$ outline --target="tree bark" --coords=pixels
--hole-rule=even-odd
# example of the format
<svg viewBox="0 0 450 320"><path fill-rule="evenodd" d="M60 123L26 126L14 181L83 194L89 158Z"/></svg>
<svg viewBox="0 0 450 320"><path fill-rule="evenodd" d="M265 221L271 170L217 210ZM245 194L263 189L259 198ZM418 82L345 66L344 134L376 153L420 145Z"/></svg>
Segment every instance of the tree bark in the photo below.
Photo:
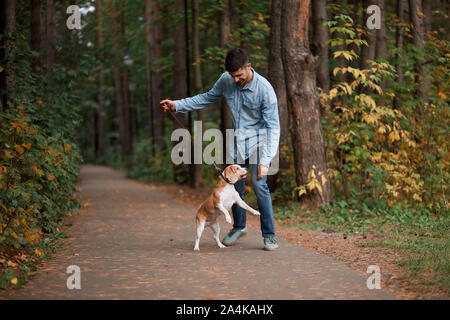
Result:
<svg viewBox="0 0 450 320"><path fill-rule="evenodd" d="M194 88L195 94L199 94L203 92L203 87L201 74L200 59L199 36L199 0L192 0L192 60L194 63ZM194 166L195 176L195 188L200 187L202 182L203 168L203 164L197 164ZM204 110L197 110L197 119L203 123L204 121ZM203 137L203 131L197 134L201 134Z"/></svg>
<svg viewBox="0 0 450 320"><path fill-rule="evenodd" d="M317 74L318 85L325 93L329 93L330 81L329 76L328 59L328 46L327 42L329 38L328 33L328 28L322 24L329 19L327 17L326 6L326 0L316 0L312 1L313 23L313 54L318 55L319 59L319 68Z"/></svg>
<svg viewBox="0 0 450 320"><path fill-rule="evenodd" d="M362 39L367 40L368 46L362 44L361 52L361 56L360 69L368 69L371 65L367 60L375 60L376 38L376 29L372 30L368 29L365 24L369 16L366 11L368 7L372 4L372 0L363 0L363 29L365 33Z"/></svg>
<svg viewBox="0 0 450 320"><path fill-rule="evenodd" d="M164 123L163 116L159 109L155 110L156 106L162 98L162 83L160 73L153 70L155 62L162 57L161 48L161 26L155 22L160 17L160 11L159 4L151 0L146 0L145 12L146 30L146 65L147 93L146 98L149 123L149 136L152 140L152 145L161 151L165 148L164 133Z"/></svg>
<svg viewBox="0 0 450 320"><path fill-rule="evenodd" d="M220 12L219 19L219 47L224 47L228 41L229 34L231 33L231 18L232 14L229 1L225 0L226 4L225 8ZM225 98L223 96L220 101L221 109L221 130L224 138L226 135L226 129L232 129L232 117L230 109ZM227 146L226 137L223 140L223 150L226 150L226 144ZM226 155L224 151L223 160L225 164ZM218 0L219 3L224 1ZM222 71L224 71L222 68L221 66Z"/></svg>
<svg viewBox="0 0 450 320"><path fill-rule="evenodd" d="M281 27L282 0L272 0L271 8L270 29L269 58L268 63L268 80L272 85L277 96L279 117L280 121L280 147L288 145L288 140L290 127L289 120L289 112L287 106L286 88L284 71L281 53L281 44L282 40ZM280 176L282 171L289 168L289 161L280 154L279 161L280 159L279 166L280 171L275 175L269 176L268 181L269 188L272 192L281 185Z"/></svg>
<svg viewBox="0 0 450 320"><path fill-rule="evenodd" d="M37 57L33 57L31 60L32 73L38 77L41 71L41 19L40 4L40 0L31 0L30 32L30 46L31 50L39 54Z"/></svg>
<svg viewBox="0 0 450 320"><path fill-rule="evenodd" d="M132 113L131 108L129 104L128 85L128 66L122 65L121 71L122 77L123 104L123 109L125 126L126 134L126 143L125 150L127 159L132 153L132 141L133 137L132 130ZM122 43L124 43L125 48L127 48L127 43L125 39L125 33L126 29L124 0L120 0L120 19Z"/></svg>
<svg viewBox="0 0 450 320"><path fill-rule="evenodd" d="M381 21L381 28L377 30L376 31L376 50L375 54L376 58L380 58L385 59L387 58L386 51L386 35L385 12L385 1L383 0L377 0L376 2L379 7L380 7ZM384 91L386 87L386 80L383 76L379 84L382 90Z"/></svg>
<svg viewBox="0 0 450 320"><path fill-rule="evenodd" d="M403 22L404 20L404 0L397 0L397 6L396 10L397 12L397 16L399 20L398 24L396 28L396 43L395 41L396 48L403 48L404 36ZM397 76L397 83L403 83L402 56L398 53L396 53L396 61L395 65ZM395 109L400 109L400 104L399 93L397 93L394 98L393 102Z"/></svg>
<svg viewBox="0 0 450 320"><path fill-rule="evenodd" d="M424 50L425 45L424 44L425 34L422 4L422 0L409 0L410 14L410 18L412 25L412 29L413 43L420 51L417 59L415 64L416 80L416 84L415 95L418 100L419 98L419 110L420 114L425 114L425 104L428 103L428 97L427 93L429 88L429 81L427 80L428 68L423 64L424 60L422 50Z"/></svg>
<svg viewBox="0 0 450 320"><path fill-rule="evenodd" d="M54 0L47 0L46 11L46 62L47 74L50 78L53 73L53 66L55 62L55 44L56 38L55 15L55 11Z"/></svg>
<svg viewBox="0 0 450 320"><path fill-rule="evenodd" d="M108 0L109 8L108 7L111 20L111 31L114 51L113 72L114 83L116 103L116 116L118 120L121 146L121 151L122 161L126 162L130 152L128 143L129 139L128 136L129 132L126 120L125 111L121 70L122 58L122 52L120 48L120 32L117 20L118 18L118 14L117 10L114 6L114 0Z"/></svg>
<svg viewBox="0 0 450 320"><path fill-rule="evenodd" d="M14 61L15 56L13 51L15 44L16 20L16 11L15 0L7 0L3 3L4 7L4 30L7 35L4 43L5 45L2 58L6 58L5 71L0 75L2 79L2 84L0 89L5 89L5 93L2 94L0 98L0 112L6 110L8 101L12 100L11 99L11 95L15 90L15 84Z"/></svg>
<svg viewBox="0 0 450 320"><path fill-rule="evenodd" d="M96 155L99 160L102 161L104 156L104 118L105 114L104 109L104 66L103 61L104 57L103 52L104 48L103 25L103 0L97 0L96 3L97 29L97 43L99 67L98 80L98 87L97 98L98 108L96 114L96 149Z"/></svg>
<svg viewBox="0 0 450 320"><path fill-rule="evenodd" d="M317 179L321 184L323 175L325 182L322 186L322 192L309 192L304 196L307 204L314 207L329 203L331 198L330 183L327 173L327 167L319 108L318 94L316 86L316 70L317 60L312 55L309 49L308 32L308 24L310 1L306 0L283 0L282 31L284 38L282 42L282 57L285 76L287 95L287 103L292 122L292 128L291 133L293 146L297 185L307 185L308 181L308 174L313 168Z"/></svg>
<svg viewBox="0 0 450 320"><path fill-rule="evenodd" d="M174 30L173 69L173 88L174 99L180 99L186 97L187 92L186 77L186 68L185 24L183 19L185 7L184 0L175 0L175 13L180 22L175 25ZM175 182L182 183L187 183L189 180L189 169L187 165L174 165L174 176ZM180 121L186 126L186 122L185 117L179 116ZM173 123L173 130L174 130L180 127L175 120ZM173 143L177 145L177 142Z"/></svg>

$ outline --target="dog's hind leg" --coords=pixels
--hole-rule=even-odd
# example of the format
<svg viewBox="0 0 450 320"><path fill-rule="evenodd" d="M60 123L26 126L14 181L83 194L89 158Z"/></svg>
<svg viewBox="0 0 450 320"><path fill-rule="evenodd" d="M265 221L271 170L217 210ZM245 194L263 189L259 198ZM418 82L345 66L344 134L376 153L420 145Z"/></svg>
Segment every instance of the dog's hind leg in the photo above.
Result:
<svg viewBox="0 0 450 320"><path fill-rule="evenodd" d="M199 246L200 239L205 227L205 221L201 221L197 220L197 238L196 238L194 250L196 251L200 251Z"/></svg>
<svg viewBox="0 0 450 320"><path fill-rule="evenodd" d="M215 239L217 243L220 248L226 248L226 246L222 244L219 238L220 232L220 226L218 222L217 221L209 226L213 230L214 234L214 239Z"/></svg>

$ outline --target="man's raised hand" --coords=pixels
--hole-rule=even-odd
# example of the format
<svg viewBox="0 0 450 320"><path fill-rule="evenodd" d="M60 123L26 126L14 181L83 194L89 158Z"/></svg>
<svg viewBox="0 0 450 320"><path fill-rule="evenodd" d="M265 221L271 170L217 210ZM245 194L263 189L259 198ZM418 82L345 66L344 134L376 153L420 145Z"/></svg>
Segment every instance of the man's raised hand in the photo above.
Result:
<svg viewBox="0 0 450 320"><path fill-rule="evenodd" d="M162 108L164 112L167 112L170 108L170 110L175 111L175 104L172 100L166 99L161 101L160 102L160 107Z"/></svg>

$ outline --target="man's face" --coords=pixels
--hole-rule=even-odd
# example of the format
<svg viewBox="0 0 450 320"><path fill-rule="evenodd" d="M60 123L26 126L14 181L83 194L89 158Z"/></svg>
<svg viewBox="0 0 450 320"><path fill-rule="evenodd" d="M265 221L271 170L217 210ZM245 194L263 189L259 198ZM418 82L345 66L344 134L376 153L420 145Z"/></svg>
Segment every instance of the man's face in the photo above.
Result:
<svg viewBox="0 0 450 320"><path fill-rule="evenodd" d="M235 82L236 83L243 87L250 82L252 78L251 63L248 63L245 67L241 68L234 72L229 72L229 73L233 78Z"/></svg>

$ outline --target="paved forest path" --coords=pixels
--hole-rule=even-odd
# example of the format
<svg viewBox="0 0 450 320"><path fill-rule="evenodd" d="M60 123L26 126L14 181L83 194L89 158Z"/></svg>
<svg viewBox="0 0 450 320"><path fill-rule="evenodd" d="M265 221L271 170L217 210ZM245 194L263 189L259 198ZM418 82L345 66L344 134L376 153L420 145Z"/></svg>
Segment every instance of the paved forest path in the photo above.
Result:
<svg viewBox="0 0 450 320"><path fill-rule="evenodd" d="M150 185L125 178L125 174L106 167L85 164L81 171L81 197L85 206L71 218L73 225L67 229L68 237L62 241L63 247L55 254L55 258L44 262L36 276L21 289L9 291L3 298L8 299L397 299L394 295L384 290L369 290L365 284L369 275L353 271L340 262L295 245L278 236L280 247L277 251L269 252L264 251L260 230L249 226L249 233L234 246L220 250L213 239L211 229L205 230L200 245L201 252L194 252L195 228L194 218L197 208L182 202ZM65 284L69 275L65 272L69 265L79 266L81 273L81 290L69 290ZM220 217L221 239L231 227Z"/></svg>

